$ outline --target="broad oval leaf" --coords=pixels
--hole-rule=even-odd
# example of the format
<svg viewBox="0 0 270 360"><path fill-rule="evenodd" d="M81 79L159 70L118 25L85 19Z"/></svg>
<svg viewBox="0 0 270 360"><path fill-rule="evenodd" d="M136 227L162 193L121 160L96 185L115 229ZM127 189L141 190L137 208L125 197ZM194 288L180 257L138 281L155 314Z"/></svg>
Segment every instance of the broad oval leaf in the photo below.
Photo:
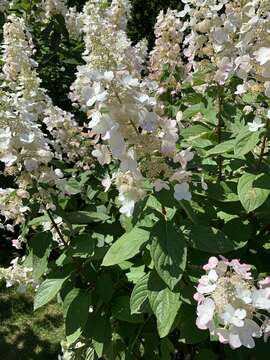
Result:
<svg viewBox="0 0 270 360"><path fill-rule="evenodd" d="M186 265L187 251L185 240L183 236L177 232L175 228L171 222L159 221L154 227L151 232L151 245L150 250L152 259L154 263L155 268L157 272L163 281L172 289L173 289L180 280L182 276Z"/></svg>
<svg viewBox="0 0 270 360"><path fill-rule="evenodd" d="M81 335L87 321L91 299L90 294L85 290L79 289L79 290L75 288L71 291L72 295L69 294L68 299L68 305L66 309L65 308L66 314L65 324L66 332L66 336L68 345L73 344Z"/></svg>
<svg viewBox="0 0 270 360"><path fill-rule="evenodd" d="M248 128L244 128L238 135L235 140L234 149L234 154L238 156L242 156L246 154L254 149L258 142L260 137L260 133L259 131L255 132L250 132Z"/></svg>
<svg viewBox="0 0 270 360"><path fill-rule="evenodd" d="M244 208L248 213L260 207L267 199L270 193L270 190L263 188L254 187L253 183L256 181L257 182L262 175L257 176L253 174L245 173L239 180L238 184L238 188L237 188L240 201Z"/></svg>
<svg viewBox="0 0 270 360"><path fill-rule="evenodd" d="M159 277L155 271L152 271L149 278L148 285L148 295L149 301L151 308L155 315L157 320L157 325L159 336L162 338L168 335L172 328L181 305L180 297L179 293L172 292Z"/></svg>
<svg viewBox="0 0 270 360"><path fill-rule="evenodd" d="M134 227L130 232L125 234L118 239L109 249L104 258L102 264L104 266L110 266L118 264L133 257L138 254L141 248L149 239L149 231L143 229L138 227Z"/></svg>
<svg viewBox="0 0 270 360"><path fill-rule="evenodd" d="M148 295L148 284L149 274L147 274L141 278L135 285L131 294L130 301L131 314L137 314L142 313L147 303Z"/></svg>
<svg viewBox="0 0 270 360"><path fill-rule="evenodd" d="M99 222L108 220L111 217L101 212L89 211L73 211L75 212L67 213L65 215L65 219L71 224L90 224L94 222Z"/></svg>
<svg viewBox="0 0 270 360"><path fill-rule="evenodd" d="M223 254L237 249L244 246L245 242L238 243L233 241L224 234L224 233L217 229L211 227L200 225L193 225L184 228L184 233L188 246L206 252L214 254Z"/></svg>
<svg viewBox="0 0 270 360"><path fill-rule="evenodd" d="M142 314L131 314L130 305L130 301L128 296L120 296L115 299L114 300L112 306L112 314L114 318L123 321L131 323L142 323L144 319Z"/></svg>
<svg viewBox="0 0 270 360"><path fill-rule="evenodd" d="M35 279L39 279L44 273L47 269L48 261L51 250L52 238L52 236L50 232L42 232L36 234L30 239L28 243L31 250L32 256L33 278Z"/></svg>
<svg viewBox="0 0 270 360"><path fill-rule="evenodd" d="M34 310L36 310L46 304L50 301L55 297L62 287L62 286L67 279L67 277L63 278L49 279L46 279L39 287L37 293L34 300Z"/></svg>
<svg viewBox="0 0 270 360"><path fill-rule="evenodd" d="M227 141L222 143L215 146L211 149L206 152L206 156L212 156L221 154L226 153L233 151L234 147L235 140L229 140Z"/></svg>

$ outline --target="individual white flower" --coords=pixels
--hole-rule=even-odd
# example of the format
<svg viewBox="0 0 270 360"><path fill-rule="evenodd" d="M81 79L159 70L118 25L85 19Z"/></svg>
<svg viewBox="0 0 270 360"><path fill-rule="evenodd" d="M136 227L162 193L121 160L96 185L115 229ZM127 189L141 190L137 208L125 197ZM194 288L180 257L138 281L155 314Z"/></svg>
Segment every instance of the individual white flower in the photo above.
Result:
<svg viewBox="0 0 270 360"><path fill-rule="evenodd" d="M242 95L246 93L248 89L247 84L244 83L244 84L237 85L237 90L235 92L236 95Z"/></svg>
<svg viewBox="0 0 270 360"><path fill-rule="evenodd" d="M225 326L229 324L231 324L237 327L243 327L244 325L244 319L246 318L247 314L246 310L244 309L235 309L231 304L227 304L224 309L224 311L222 315L221 313L221 318L224 322Z"/></svg>
<svg viewBox="0 0 270 360"><path fill-rule="evenodd" d="M103 179L102 182L101 182L104 188L104 192L108 192L108 191L110 188L112 184L112 179L109 175L108 173Z"/></svg>
<svg viewBox="0 0 270 360"><path fill-rule="evenodd" d="M268 342L267 341L270 335L270 318L266 318L262 326L262 331L264 335L264 342Z"/></svg>
<svg viewBox="0 0 270 360"><path fill-rule="evenodd" d="M101 135L104 140L106 140L110 137L110 133L113 127L115 128L116 125L108 114L102 114L98 111L93 113L91 120L88 124L88 127L97 134Z"/></svg>
<svg viewBox="0 0 270 360"><path fill-rule="evenodd" d="M83 95L84 95L86 102L86 103L88 107L92 107L96 102L100 103L104 102L107 98L108 96L108 92L102 88L101 84L98 82L94 82L94 83L92 86L92 87L85 88Z"/></svg>
<svg viewBox="0 0 270 360"><path fill-rule="evenodd" d="M33 143L35 138L35 133L25 133L20 135L20 140L22 143L29 144Z"/></svg>
<svg viewBox="0 0 270 360"><path fill-rule="evenodd" d="M211 270L216 268L219 262L218 258L217 258L213 256L214 257L210 257L207 264L203 266L203 269L206 270Z"/></svg>
<svg viewBox="0 0 270 360"><path fill-rule="evenodd" d="M208 294L212 292L216 289L217 284L216 283L218 279L218 275L216 271L213 269L211 269L208 274L201 277L197 288L197 292L201 294Z"/></svg>
<svg viewBox="0 0 270 360"><path fill-rule="evenodd" d="M154 188L156 192L158 192L162 190L163 189L169 190L170 189L170 185L169 187L168 182L160 179L157 179L154 183Z"/></svg>
<svg viewBox="0 0 270 360"><path fill-rule="evenodd" d="M251 265L247 264L241 264L239 260L237 259L233 259L229 264L237 274L241 275L244 279L252 279L252 276L250 271L251 269Z"/></svg>
<svg viewBox="0 0 270 360"><path fill-rule="evenodd" d="M247 105L243 108L243 112L247 115L250 114L253 110L252 106Z"/></svg>
<svg viewBox="0 0 270 360"><path fill-rule="evenodd" d="M8 127L5 129L1 128L0 131L0 150L7 150L9 147L10 142L12 137L12 135L11 131L9 127Z"/></svg>
<svg viewBox="0 0 270 360"><path fill-rule="evenodd" d="M270 312L270 288L264 288L266 289L261 289L255 290L252 294L252 302L255 307L259 309L264 309Z"/></svg>
<svg viewBox="0 0 270 360"><path fill-rule="evenodd" d="M157 120L157 115L153 112L145 111L145 110L141 112L140 113L139 117L140 121L140 125L142 128L143 129L149 132L152 132L156 130L158 125Z"/></svg>
<svg viewBox="0 0 270 360"><path fill-rule="evenodd" d="M215 304L213 300L209 298L207 298L202 304L198 305L197 310L197 317L196 324L199 329L207 329L209 324L212 320L214 315L215 308Z"/></svg>
<svg viewBox="0 0 270 360"><path fill-rule="evenodd" d="M265 89L265 95L270 98L270 81L266 81L264 85Z"/></svg>
<svg viewBox="0 0 270 360"><path fill-rule="evenodd" d="M265 288L270 287L270 276L267 276L267 277L259 281L259 284L260 288Z"/></svg>
<svg viewBox="0 0 270 360"><path fill-rule="evenodd" d="M17 156L10 153L4 155L0 155L0 161L2 161L7 167L11 166L16 162L17 158Z"/></svg>
<svg viewBox="0 0 270 360"><path fill-rule="evenodd" d="M240 287L236 287L236 292L235 296L240 299L246 304L248 304L252 303L252 291L248 289Z"/></svg>
<svg viewBox="0 0 270 360"><path fill-rule="evenodd" d="M223 343L227 343L234 349L244 346L250 349L255 347L255 342L253 337L261 337L261 330L259 326L253 321L249 319L245 319L243 327L239 327L233 326L228 330L224 329L217 329L217 333L221 342Z"/></svg>
<svg viewBox="0 0 270 360"><path fill-rule="evenodd" d="M248 125L249 131L254 132L258 131L260 128L264 127L264 125L261 120L261 118L257 117L255 117L253 121L254 122L248 122Z"/></svg>
<svg viewBox="0 0 270 360"><path fill-rule="evenodd" d="M96 147L96 149L92 151L92 155L97 158L100 164L102 165L109 164L111 161L111 155L109 150L107 146L106 145L102 145L98 144Z"/></svg>
<svg viewBox="0 0 270 360"><path fill-rule="evenodd" d="M179 201L184 200L190 201L192 197L190 192L189 185L188 183L183 183L181 184L176 184L174 187L174 198Z"/></svg>
<svg viewBox="0 0 270 360"><path fill-rule="evenodd" d="M194 152L192 152L191 153L190 148L183 150L179 153L176 154L174 158L174 162L180 162L181 165L183 169L186 169L188 162L190 162L194 157Z"/></svg>
<svg viewBox="0 0 270 360"><path fill-rule="evenodd" d="M220 85L224 85L226 81L232 73L233 69L234 69L232 61L227 57L225 57L221 59L218 64L218 71L216 72L215 79Z"/></svg>
<svg viewBox="0 0 270 360"><path fill-rule="evenodd" d="M270 61L270 48L263 47L254 52L254 55L256 60L260 65L264 65L265 64L269 61Z"/></svg>

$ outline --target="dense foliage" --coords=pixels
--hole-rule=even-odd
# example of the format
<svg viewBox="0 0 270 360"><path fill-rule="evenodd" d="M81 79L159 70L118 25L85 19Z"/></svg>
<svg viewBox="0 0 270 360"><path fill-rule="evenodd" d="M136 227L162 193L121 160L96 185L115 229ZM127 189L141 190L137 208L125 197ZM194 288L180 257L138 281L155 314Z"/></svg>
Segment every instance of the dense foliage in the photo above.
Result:
<svg viewBox="0 0 270 360"><path fill-rule="evenodd" d="M48 1L18 1L0 1L1 19L3 23L0 86L0 204L1 228L17 252L9 267L0 269L0 274L8 286L17 286L19 292L36 288L35 311L56 298L63 308L66 336L61 359L200 359L247 359L265 356L270 328L269 226L270 188L269 128L270 110L270 3L263 1L215 1L134 1L133 9L128 0ZM158 11L169 4L174 10ZM151 25L159 11L153 31Z"/></svg>

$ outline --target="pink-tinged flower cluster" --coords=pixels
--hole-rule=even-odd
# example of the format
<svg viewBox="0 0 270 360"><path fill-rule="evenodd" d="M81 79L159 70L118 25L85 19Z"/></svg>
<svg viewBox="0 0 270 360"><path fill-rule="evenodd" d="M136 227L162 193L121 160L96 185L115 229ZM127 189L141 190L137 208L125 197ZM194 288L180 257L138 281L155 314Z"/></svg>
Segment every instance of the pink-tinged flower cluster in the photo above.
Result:
<svg viewBox="0 0 270 360"><path fill-rule="evenodd" d="M211 257L208 262L203 268L207 273L200 278L194 298L197 302L197 317L196 324L199 329L209 330L211 334L218 337L221 343L228 344L234 349L244 346L248 348L253 348L255 344L254 338L259 338L263 336L266 341L270 333L270 318L264 314L270 313L270 277L265 278L256 284L252 276L251 269L251 265L241 263L236 258L230 261L223 257L219 259L215 257Z"/></svg>
<svg viewBox="0 0 270 360"><path fill-rule="evenodd" d="M155 34L156 38L154 50L150 54L150 78L159 82L162 87L158 90L162 93L162 88L164 89L169 86L175 89L179 85L173 74L176 69L183 69L181 58L181 54L180 43L182 39L182 32L181 32L183 25L176 10L168 9L165 15L163 10L159 13L155 27ZM171 75L165 81L161 81L164 71L164 66L168 66Z"/></svg>
<svg viewBox="0 0 270 360"><path fill-rule="evenodd" d="M210 83L214 81L223 86L232 75L238 77L242 82L237 87L236 94L241 95L249 91L264 92L266 96L270 97L270 50L269 35L269 21L270 1L258 0L253 1L245 0L241 1L235 0L214 0L208 1L188 0L184 0L185 8L178 15L183 21L183 28L186 35L183 40L182 47L184 56L187 60L187 65L190 75L193 71L202 70L205 74L208 68L208 73L205 78L206 82Z"/></svg>

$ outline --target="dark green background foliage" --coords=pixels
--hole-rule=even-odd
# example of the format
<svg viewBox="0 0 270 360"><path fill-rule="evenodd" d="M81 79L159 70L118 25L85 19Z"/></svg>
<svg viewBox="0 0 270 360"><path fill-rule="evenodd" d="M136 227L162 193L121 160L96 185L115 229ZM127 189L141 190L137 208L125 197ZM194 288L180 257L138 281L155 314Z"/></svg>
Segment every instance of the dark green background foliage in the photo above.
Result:
<svg viewBox="0 0 270 360"><path fill-rule="evenodd" d="M149 50L153 47L155 39L153 31L157 16L161 10L169 8L174 9L181 9L182 5L181 1L177 0L132 0L131 2L133 7L132 9L131 18L128 25L128 33L132 41L136 43L143 38L147 38L149 45Z"/></svg>

